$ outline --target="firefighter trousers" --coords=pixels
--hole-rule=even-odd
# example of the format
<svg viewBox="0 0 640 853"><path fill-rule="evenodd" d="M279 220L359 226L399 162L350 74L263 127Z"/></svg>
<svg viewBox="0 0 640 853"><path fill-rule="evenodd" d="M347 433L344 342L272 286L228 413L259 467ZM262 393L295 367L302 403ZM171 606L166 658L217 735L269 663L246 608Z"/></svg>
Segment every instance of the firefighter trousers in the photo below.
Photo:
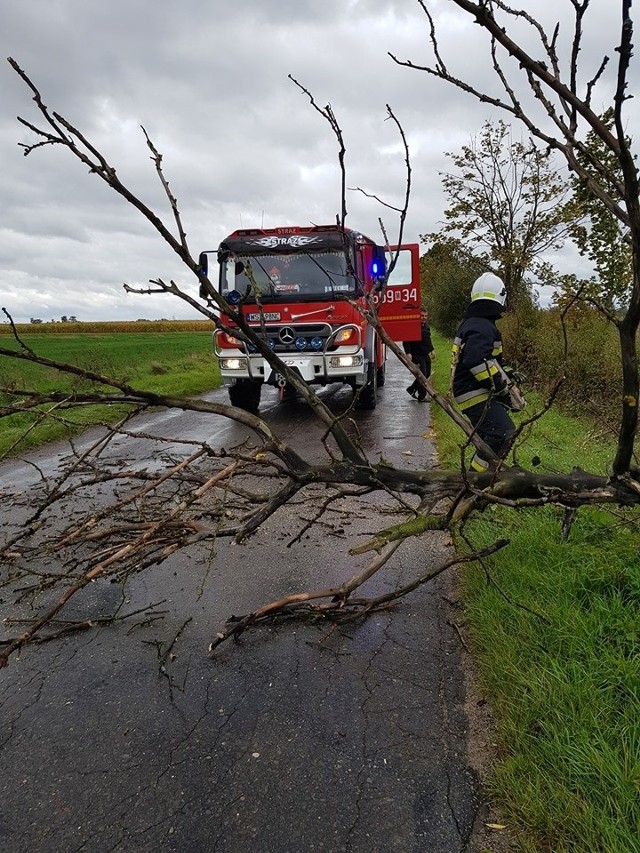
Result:
<svg viewBox="0 0 640 853"><path fill-rule="evenodd" d="M515 431L515 426L504 407L494 399L490 399L485 402L476 405L464 410L464 414L475 428L477 434L499 458L505 458L510 449ZM472 469L481 472L487 470L490 466L490 461L483 458L477 450L470 463Z"/></svg>

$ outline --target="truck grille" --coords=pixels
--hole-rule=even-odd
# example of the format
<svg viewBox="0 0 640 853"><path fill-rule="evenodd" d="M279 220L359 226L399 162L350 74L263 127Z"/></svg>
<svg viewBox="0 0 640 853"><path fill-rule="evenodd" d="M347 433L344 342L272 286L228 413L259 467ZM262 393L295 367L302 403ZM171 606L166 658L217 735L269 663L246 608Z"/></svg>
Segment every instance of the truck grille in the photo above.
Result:
<svg viewBox="0 0 640 853"><path fill-rule="evenodd" d="M271 349L277 353L287 353L305 351L312 352L322 350L327 339L331 334L333 330L330 324L324 323L309 324L297 323L281 323L279 324L266 324L262 327L251 325L255 331L267 340ZM322 347L312 347L311 342L315 338L322 340ZM302 338L305 342L305 348L296 347L296 341ZM332 345L327 351L333 351L338 348ZM253 347L249 347L249 351L254 351Z"/></svg>

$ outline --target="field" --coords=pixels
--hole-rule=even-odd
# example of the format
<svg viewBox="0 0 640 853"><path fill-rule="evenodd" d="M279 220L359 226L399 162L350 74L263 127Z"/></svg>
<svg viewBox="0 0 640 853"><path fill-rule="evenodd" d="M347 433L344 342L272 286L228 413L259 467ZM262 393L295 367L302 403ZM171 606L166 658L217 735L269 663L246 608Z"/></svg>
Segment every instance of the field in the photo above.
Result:
<svg viewBox="0 0 640 853"><path fill-rule="evenodd" d="M210 331L213 324L206 320L160 320L156 321L140 320L138 321L79 322L74 323L62 322L35 324L16 324L15 328L19 336L32 335L59 335L112 334L116 333L133 334L163 332L187 332ZM13 337L12 328L8 322L0 323L0 341L2 336Z"/></svg>
<svg viewBox="0 0 640 853"><path fill-rule="evenodd" d="M170 322L114 323L49 324L16 327L21 341L38 354L54 361L73 364L127 383L137 388L179 395L195 395L220 385L217 367L211 353L211 322ZM6 417L0 420L0 458L8 453L17 453L46 441L72 434L89 425L118 420L128 409L123 406L92 405L72 408L49 406L36 411ZM54 369L0 355L0 388L44 393L56 390L70 393L99 390L89 382ZM7 324L0 325L0 348L15 350L20 349Z"/></svg>
<svg viewBox="0 0 640 853"><path fill-rule="evenodd" d="M492 505L470 523L456 544L460 550L486 545L503 536L512 544L483 565L468 566L461 575L466 619L484 693L494 711L497 731L496 767L491 783L494 805L499 805L514 849L528 853L639 853L640 845L640 553L638 549L640 522L638 511L583 506L578 512L566 542L562 537L563 510L551 507L515 511ZM534 460L546 470L569 471L575 465L604 475L615 445L598 423L551 412L543 417L517 450L519 462L528 469ZM434 405L432 409L441 463L446 467L459 465L462 434ZM450 343L436 335L435 383L440 390L448 387ZM531 409L538 402L531 393Z"/></svg>

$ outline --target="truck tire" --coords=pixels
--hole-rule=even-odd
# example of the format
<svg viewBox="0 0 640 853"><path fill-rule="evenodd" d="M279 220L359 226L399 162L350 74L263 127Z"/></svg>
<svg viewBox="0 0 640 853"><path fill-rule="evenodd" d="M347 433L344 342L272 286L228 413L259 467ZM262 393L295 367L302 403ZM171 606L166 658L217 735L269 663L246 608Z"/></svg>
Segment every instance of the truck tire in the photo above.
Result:
<svg viewBox="0 0 640 853"><path fill-rule="evenodd" d="M369 380L366 385L360 390L356 399L355 408L362 410L375 410L377 401L378 370L371 364L368 371Z"/></svg>
<svg viewBox="0 0 640 853"><path fill-rule="evenodd" d="M235 384L229 387L229 398L232 405L254 414L258 412L260 400L262 383L247 379L237 379Z"/></svg>
<svg viewBox="0 0 640 853"><path fill-rule="evenodd" d="M386 379L386 361L381 366L377 368L377 385L379 389L384 386Z"/></svg>

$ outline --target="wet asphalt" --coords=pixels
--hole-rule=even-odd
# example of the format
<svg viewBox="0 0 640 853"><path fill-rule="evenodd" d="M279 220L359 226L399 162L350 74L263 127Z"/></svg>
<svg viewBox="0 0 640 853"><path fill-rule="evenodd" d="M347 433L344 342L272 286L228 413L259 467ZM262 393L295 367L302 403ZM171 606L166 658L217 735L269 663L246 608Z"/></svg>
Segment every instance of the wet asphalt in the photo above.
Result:
<svg viewBox="0 0 640 853"><path fill-rule="evenodd" d="M468 850L481 799L481 788L469 761L464 686L452 578L441 576L388 611L340 628L300 622L258 627L208 654L209 643L231 614L242 614L285 593L337 583L365 565L367 557L349 557L346 549L389 521L384 502L375 497L344 507L337 536L318 525L290 544L309 508L298 504L279 512L244 545L219 542L179 554L132 579L126 586L93 584L70 614L98 616L124 599L131 610L153 602L163 617L148 624L118 623L21 652L0 673L0 852L5 853L156 853L370 853L461 853ZM413 402L404 390L409 381L400 365L391 361L376 411L357 413L361 441L371 458L418 468L435 465L428 404ZM14 461L0 465L0 515L5 533L20 522L26 498L42 477L54 474L62 449L56 446L33 455L37 467ZM228 447L242 439L242 430L218 418L172 412L145 415L138 423L140 431L203 439ZM415 540L398 551L390 567L362 591L374 594L409 580L448 552L443 538ZM271 390L264 394L260 413L302 452L309 452L319 431L302 402L282 407ZM147 465L159 464L169 451L165 444L150 457L148 443L129 440L114 449L128 465L141 453ZM339 406L346 390L329 388L327 399ZM225 399L223 389L209 396ZM185 452L177 442L171 453Z"/></svg>

